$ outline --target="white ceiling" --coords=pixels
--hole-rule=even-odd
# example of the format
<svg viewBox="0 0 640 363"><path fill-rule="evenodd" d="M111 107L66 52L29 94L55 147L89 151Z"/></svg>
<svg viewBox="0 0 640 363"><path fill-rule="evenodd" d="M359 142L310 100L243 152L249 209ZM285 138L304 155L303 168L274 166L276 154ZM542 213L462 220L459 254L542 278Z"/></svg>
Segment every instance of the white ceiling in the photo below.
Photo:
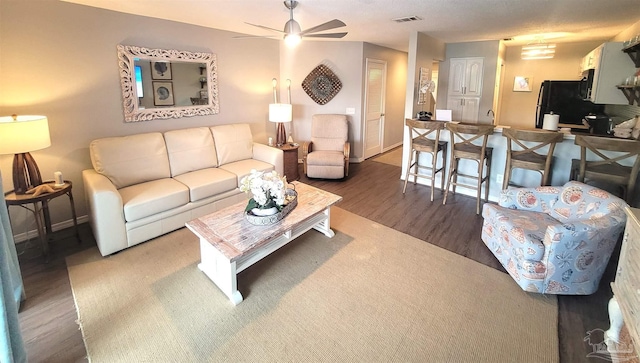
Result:
<svg viewBox="0 0 640 363"><path fill-rule="evenodd" d="M347 31L348 35L341 41L362 41L404 51L408 49L409 34L413 31L418 31L448 43L503 39L512 37L552 32L565 32L570 33L554 42L566 42L609 39L640 20L640 0L300 0L293 16L304 30L333 19L340 19L348 25L333 31ZM281 29L289 18L288 11L280 0L60 0L133 14L176 21L251 35L275 35L272 32L245 24L245 22ZM391 19L419 15L423 20L398 24ZM524 43L512 40L506 46Z"/></svg>

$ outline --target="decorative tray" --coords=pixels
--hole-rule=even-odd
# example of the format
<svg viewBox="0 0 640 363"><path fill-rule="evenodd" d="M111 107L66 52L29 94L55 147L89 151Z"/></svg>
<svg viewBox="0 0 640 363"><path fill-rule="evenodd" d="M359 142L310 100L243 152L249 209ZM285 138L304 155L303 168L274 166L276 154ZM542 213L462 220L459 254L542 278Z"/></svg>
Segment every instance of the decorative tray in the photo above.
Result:
<svg viewBox="0 0 640 363"><path fill-rule="evenodd" d="M281 211L273 215L261 216L254 215L250 211L245 213L245 217L251 224L264 226L273 224L281 220L293 210L297 205L297 193L294 185L294 189L286 188L285 195L285 204Z"/></svg>

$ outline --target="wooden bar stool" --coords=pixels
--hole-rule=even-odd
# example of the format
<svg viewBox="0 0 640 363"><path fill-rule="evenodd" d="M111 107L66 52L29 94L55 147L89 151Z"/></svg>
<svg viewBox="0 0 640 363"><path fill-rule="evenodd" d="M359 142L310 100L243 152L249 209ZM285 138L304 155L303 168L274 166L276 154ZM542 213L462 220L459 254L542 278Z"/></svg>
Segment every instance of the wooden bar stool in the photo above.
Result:
<svg viewBox="0 0 640 363"><path fill-rule="evenodd" d="M404 195L409 177L414 176L413 183L416 184L417 177L429 178L431 182L431 202L434 198L434 186L436 174L444 171L445 165L445 156L447 149L447 141L440 141L440 132L445 126L445 122L441 121L421 121L410 119L406 119L406 124L409 130L410 142L410 155L408 159L407 168L405 175L405 180L403 190ZM428 153L431 157L431 166L419 165L419 158L421 153ZM441 167L437 168L437 154L441 151ZM441 190L444 190L444 184L445 178L442 174L441 183ZM420 174L421 169L430 171L430 174ZM434 138L428 138L430 134ZM414 171L410 171L413 167Z"/></svg>
<svg viewBox="0 0 640 363"><path fill-rule="evenodd" d="M607 183L611 183L622 187L623 192L622 197L628 204L633 201L637 178L640 167L640 141L628 139L613 138L597 136L588 136L576 135L575 140L575 144L580 146L581 150L581 156L580 160L572 159L572 173L571 178L583 182L586 180L599 181ZM598 158L595 160L587 160L587 149ZM630 159L631 166L626 166L619 163L620 160ZM616 152L615 155L611 153L604 154L605 151Z"/></svg>
<svg viewBox="0 0 640 363"><path fill-rule="evenodd" d="M521 130L504 128L502 132L503 136L507 138L507 155L502 190L507 189L511 178L511 173L514 168L518 168L537 171L541 174L541 186L549 185L551 166L555 144L563 141L563 134L551 131L527 130ZM547 146L548 144L548 150L545 155L535 152Z"/></svg>
<svg viewBox="0 0 640 363"><path fill-rule="evenodd" d="M488 136L494 133L494 125L474 125L454 123L447 123L446 127L450 132L450 164L443 204L446 204L446 200L451 186L454 186L452 191L455 195L456 186L477 190L476 214L480 214L480 202L482 187L482 183L486 182L485 189L485 203L488 199L492 153L492 148L487 146ZM458 168L460 159L467 159L475 161L478 163L477 175L464 174L459 172ZM458 175L478 181L476 185L457 183ZM481 142L481 145L475 144Z"/></svg>

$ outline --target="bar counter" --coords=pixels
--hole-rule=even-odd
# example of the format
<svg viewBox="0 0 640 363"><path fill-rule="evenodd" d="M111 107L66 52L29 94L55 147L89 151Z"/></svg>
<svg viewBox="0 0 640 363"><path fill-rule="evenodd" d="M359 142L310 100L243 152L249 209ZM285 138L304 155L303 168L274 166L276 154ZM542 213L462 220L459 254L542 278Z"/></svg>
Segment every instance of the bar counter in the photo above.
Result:
<svg viewBox="0 0 640 363"><path fill-rule="evenodd" d="M575 144L575 134L563 132L564 136L563 141L555 146L551 172L550 185L561 186L570 180L570 176L572 159L580 159L580 147ZM506 158L507 140L502 134L503 126L496 126L494 134L489 136L487 146L493 148L492 160L489 185L489 200L496 202L499 197L502 186L502 180L498 180L499 175L504 176ZM527 187L539 186L540 180L540 173L531 170L513 169L511 183ZM403 144L403 159L401 179L404 180L409 156L409 133L405 126ZM463 159L459 163L460 172L473 175L477 174L477 162ZM445 174L438 173L435 183L437 190L442 176L446 178L449 168L450 156L447 150ZM458 187L455 193L476 197L476 191L468 188ZM422 155L420 159L422 165L431 165L430 155ZM450 141L450 135L448 130L443 130L440 135L440 139L444 141ZM459 177L460 182L475 184L474 180L467 178ZM418 178L418 184L430 185L429 180ZM624 165L630 165L631 159L620 161ZM441 200L436 192L436 201ZM409 178L410 184L413 178ZM589 134L579 133L585 135Z"/></svg>

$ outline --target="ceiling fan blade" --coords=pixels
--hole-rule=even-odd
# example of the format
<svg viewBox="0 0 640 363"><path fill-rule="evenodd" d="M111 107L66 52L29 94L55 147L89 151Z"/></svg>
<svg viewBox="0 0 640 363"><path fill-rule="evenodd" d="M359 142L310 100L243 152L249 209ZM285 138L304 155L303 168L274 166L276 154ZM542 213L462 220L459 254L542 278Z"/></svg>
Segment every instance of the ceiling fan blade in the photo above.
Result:
<svg viewBox="0 0 640 363"><path fill-rule="evenodd" d="M310 33L318 32L332 29L341 27L346 26L346 24L338 19L335 19L316 26L302 31L301 34L303 36Z"/></svg>
<svg viewBox="0 0 640 363"><path fill-rule="evenodd" d="M304 35L304 38L342 38L348 34L347 32L343 32L341 33L336 33L316 34L308 34Z"/></svg>
<svg viewBox="0 0 640 363"><path fill-rule="evenodd" d="M250 25L264 29L274 31L280 33L284 33L284 31L268 27L260 25L244 22L249 25Z"/></svg>
<svg viewBox="0 0 640 363"><path fill-rule="evenodd" d="M255 35L243 35L241 36L235 36L232 38L239 39L244 39L257 38L261 38L272 39L281 38L281 35L267 35L263 36Z"/></svg>

